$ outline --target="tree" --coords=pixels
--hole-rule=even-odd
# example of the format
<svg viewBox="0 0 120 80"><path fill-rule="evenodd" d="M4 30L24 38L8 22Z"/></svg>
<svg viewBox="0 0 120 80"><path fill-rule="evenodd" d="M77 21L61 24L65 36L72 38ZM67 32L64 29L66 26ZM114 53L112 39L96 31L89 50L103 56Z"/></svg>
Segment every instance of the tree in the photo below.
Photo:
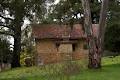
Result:
<svg viewBox="0 0 120 80"><path fill-rule="evenodd" d="M86 34L87 32L87 37L89 44L89 49L90 47L89 54L90 52L89 57L89 67L92 68L96 68L94 67L98 68L101 67L101 55L103 48L104 34L106 19L105 20L107 13L107 9L108 3L105 1L103 1L101 13L101 15L99 15L100 11L100 7L101 1L95 0L91 0L87 1L82 0L82 4L82 5L81 4L81 1L77 0L61 0L59 4L55 5L54 5L52 14L54 15L53 19L51 20L55 20L54 19L59 22L63 24L66 23L64 24L69 24L71 25L77 23L81 23L83 24L85 23L84 27ZM92 24L94 24L95 23L99 24L99 35L95 38L93 35L92 28ZM81 6L83 5L84 8L81 8L83 7ZM83 20L83 19L85 19L84 23ZM90 9L91 7L91 11ZM83 11L84 9L84 13ZM105 4L107 5L104 5ZM72 21L72 24L71 23ZM100 41L101 40L103 41Z"/></svg>
<svg viewBox="0 0 120 80"><path fill-rule="evenodd" d="M55 23L68 24L72 22L77 23L79 23L81 19L82 18L78 17L78 13L80 15L82 15L82 6L79 6L81 2L80 0L60 0L60 2L59 3L55 5L56 4L51 5L49 10L48 19L50 19L50 23Z"/></svg>
<svg viewBox="0 0 120 80"><path fill-rule="evenodd" d="M84 24L85 31L87 35L88 44L89 48L89 62L88 67L91 68L101 68L101 55L103 51L104 37L104 36L106 25L107 10L108 6L108 0L103 0L102 3L101 11L100 15L99 24L99 32L97 37L94 37L92 27L91 13L90 8L89 0L82 0L82 4L84 11L84 21L85 19Z"/></svg>
<svg viewBox="0 0 120 80"><path fill-rule="evenodd" d="M45 4L46 0L4 0L0 0L0 27L3 28L8 28L4 31L0 31L1 34L5 34L8 35L13 36L14 40L14 47L12 57L13 57L12 60L12 67L19 67L20 65L20 60L21 44L21 31L22 33L21 29L24 23L24 20L27 19L31 21L33 20L33 16L37 16L37 21L40 22L42 22L40 21L44 18L43 14L44 15L46 11L45 6L47 5ZM50 0L47 0L48 1Z"/></svg>
<svg viewBox="0 0 120 80"><path fill-rule="evenodd" d="M118 37L120 37L119 33L120 27L120 15L119 17L120 13L120 9L119 11L120 7L120 3L119 0L110 0L109 3L109 16L108 20L109 18L108 24L105 35L105 49L106 49L113 52L120 52L119 49L120 48L119 45L120 38Z"/></svg>
<svg viewBox="0 0 120 80"><path fill-rule="evenodd" d="M120 52L120 34L119 36L120 32L120 25L118 24L114 24L108 27L107 28L105 35L105 48L110 51L115 52ZM114 54L113 53L113 55L114 55ZM116 54L115 53L115 55L116 55Z"/></svg>
<svg viewBox="0 0 120 80"><path fill-rule="evenodd" d="M50 6L48 17L46 21L48 23L60 23L64 24L68 23L66 24L71 24L71 22L76 23L84 24L83 21L83 16L84 18L83 14L83 10L81 2L81 0L59 0L61 1L57 4L54 4ZM90 0L91 11L92 15L91 13L92 21L92 23L96 23L96 25L99 21L100 4L102 4L98 1L100 0Z"/></svg>
<svg viewBox="0 0 120 80"><path fill-rule="evenodd" d="M107 19L109 19L108 23L108 27L113 25L116 24L117 24L120 23L120 15L119 17L120 13L120 9L119 11L120 7L120 1L118 0L110 0L109 3L109 18ZM120 25L120 24L119 24L119 25Z"/></svg>

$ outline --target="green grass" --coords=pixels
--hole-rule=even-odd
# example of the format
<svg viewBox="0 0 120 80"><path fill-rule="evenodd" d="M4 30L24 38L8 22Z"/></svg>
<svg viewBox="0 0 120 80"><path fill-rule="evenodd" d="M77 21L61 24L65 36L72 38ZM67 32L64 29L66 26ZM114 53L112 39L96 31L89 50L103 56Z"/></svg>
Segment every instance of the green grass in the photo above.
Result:
<svg viewBox="0 0 120 80"><path fill-rule="evenodd" d="M53 65L42 67L33 67L25 68L27 67L18 68L7 71L1 72L0 75L0 80L120 80L120 56L114 58L113 59L111 58L103 58L102 61L102 67L103 65L102 69L96 70L91 70L83 68L81 68L81 70L79 74L68 76L66 76L61 73L60 72L60 66L57 65L53 66ZM58 71L57 72L57 74L54 73L54 70Z"/></svg>

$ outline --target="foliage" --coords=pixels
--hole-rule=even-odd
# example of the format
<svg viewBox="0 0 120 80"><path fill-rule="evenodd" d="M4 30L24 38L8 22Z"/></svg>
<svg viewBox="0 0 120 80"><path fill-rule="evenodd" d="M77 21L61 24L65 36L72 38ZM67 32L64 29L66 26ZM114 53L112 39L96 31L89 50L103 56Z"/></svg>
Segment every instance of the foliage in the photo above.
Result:
<svg viewBox="0 0 120 80"><path fill-rule="evenodd" d="M71 0L60 0L60 1L59 3L55 5L56 4L51 5L49 10L48 17L46 20L46 23L59 23L68 24L79 23L83 24L83 19L84 15L83 14L83 10L82 5L80 0L73 0L75 1ZM100 6L101 3L97 0L91 0L90 4L91 2L92 16L91 14L92 18L92 22L94 23L98 23L99 18Z"/></svg>
<svg viewBox="0 0 120 80"><path fill-rule="evenodd" d="M35 57L35 51L33 47L30 51L29 48L28 49L26 48L24 50L23 49L20 56L20 63L21 63L21 66L27 66L27 65L30 65L33 66L35 64L34 57ZM29 60L28 62L27 60ZM26 62L27 61L27 63ZM28 64L27 64L28 63Z"/></svg>
<svg viewBox="0 0 120 80"><path fill-rule="evenodd" d="M21 44L22 42L21 46L22 50L21 49L20 61L22 66L26 66L29 65L33 66L35 63L34 59L35 61L34 57L35 59L35 53L36 55L35 50L35 42L32 36L32 30L30 26L27 26L25 30L24 28L22 32L22 37ZM26 63L27 63L27 64L26 65Z"/></svg>
<svg viewBox="0 0 120 80"><path fill-rule="evenodd" d="M57 4L55 4L51 5L49 10L48 17L46 20L47 23L69 23L74 22L79 20L80 18L77 17L78 14L82 15L80 14L82 14L81 9L82 11L81 4L80 5L81 1L77 0L72 1L74 0L59 0L61 1Z"/></svg>
<svg viewBox="0 0 120 80"><path fill-rule="evenodd" d="M6 31L4 31L0 30L0 33L3 34L9 35L13 36L14 40L14 47L12 57L13 57L12 60L12 67L18 67L20 66L20 62L19 58L20 60L21 44L21 33L22 33L21 29L24 23L24 20L27 19L30 21L33 21L35 16L37 19L36 18L36 23L39 23L37 22L41 23L42 19L46 16L44 16L46 12L46 2L50 1L49 2L54 1L52 0L0 0L0 27L1 29L6 28L7 28Z"/></svg>
<svg viewBox="0 0 120 80"><path fill-rule="evenodd" d="M109 5L109 9L108 20L108 24L105 35L105 49L115 52L120 52L119 48L120 50L120 34L119 36L120 32L119 33L120 29L120 15L119 17L120 13L120 9L119 11L120 7L120 3L119 0L110 0Z"/></svg>
<svg viewBox="0 0 120 80"><path fill-rule="evenodd" d="M6 63L11 61L11 55L10 44L8 40L0 38L0 63Z"/></svg>
<svg viewBox="0 0 120 80"><path fill-rule="evenodd" d="M120 23L120 15L119 17L120 13L120 9L119 11L120 7L120 1L118 0L110 0L109 5L109 16L108 14L109 18L108 17L109 20L108 25L110 26L114 24L116 24L120 25L120 24L117 23Z"/></svg>
<svg viewBox="0 0 120 80"><path fill-rule="evenodd" d="M120 34L119 36L120 32L120 24L114 24L114 25L107 27L106 34L105 39L106 37L105 42L105 48L108 50L115 52L120 52Z"/></svg>

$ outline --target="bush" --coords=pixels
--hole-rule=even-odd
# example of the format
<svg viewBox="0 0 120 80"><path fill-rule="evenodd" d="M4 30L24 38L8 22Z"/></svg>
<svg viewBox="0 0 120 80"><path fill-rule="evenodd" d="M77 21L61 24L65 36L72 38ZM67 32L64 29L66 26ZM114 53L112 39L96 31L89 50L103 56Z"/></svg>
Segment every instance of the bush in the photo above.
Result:
<svg viewBox="0 0 120 80"><path fill-rule="evenodd" d="M4 39L0 38L0 63L6 63L11 62L11 55L12 51L10 49L10 44L8 40L6 39Z"/></svg>
<svg viewBox="0 0 120 80"><path fill-rule="evenodd" d="M25 66L28 67L29 67L33 65L33 62L31 57L26 57L25 60Z"/></svg>
<svg viewBox="0 0 120 80"><path fill-rule="evenodd" d="M106 30L105 37L105 48L110 51L115 52L120 52L120 24L113 24L115 25L108 26Z"/></svg>
<svg viewBox="0 0 120 80"><path fill-rule="evenodd" d="M27 66L28 67L34 65L34 61L33 57L34 59L33 53L28 53L27 50L23 50L25 51L21 52L20 59L21 66Z"/></svg>

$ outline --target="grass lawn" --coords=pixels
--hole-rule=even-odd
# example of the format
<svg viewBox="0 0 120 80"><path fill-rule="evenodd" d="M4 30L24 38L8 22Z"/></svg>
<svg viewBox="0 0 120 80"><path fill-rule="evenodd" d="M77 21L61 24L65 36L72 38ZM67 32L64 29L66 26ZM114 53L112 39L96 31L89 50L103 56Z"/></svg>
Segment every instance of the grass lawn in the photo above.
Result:
<svg viewBox="0 0 120 80"><path fill-rule="evenodd" d="M0 80L120 80L120 56L117 57L113 58L114 59L110 58L103 58L102 61L102 65L103 65L102 69L98 70L97 70L81 69L80 73L75 75L68 76L62 75L58 73L59 74L56 74L53 72L53 74L50 74L48 73L51 68L53 68L53 71L54 69L56 66L55 67L51 66L47 66L46 69L44 69L40 67L33 67L25 68L27 67L13 69L8 71L1 72L0 75Z"/></svg>

